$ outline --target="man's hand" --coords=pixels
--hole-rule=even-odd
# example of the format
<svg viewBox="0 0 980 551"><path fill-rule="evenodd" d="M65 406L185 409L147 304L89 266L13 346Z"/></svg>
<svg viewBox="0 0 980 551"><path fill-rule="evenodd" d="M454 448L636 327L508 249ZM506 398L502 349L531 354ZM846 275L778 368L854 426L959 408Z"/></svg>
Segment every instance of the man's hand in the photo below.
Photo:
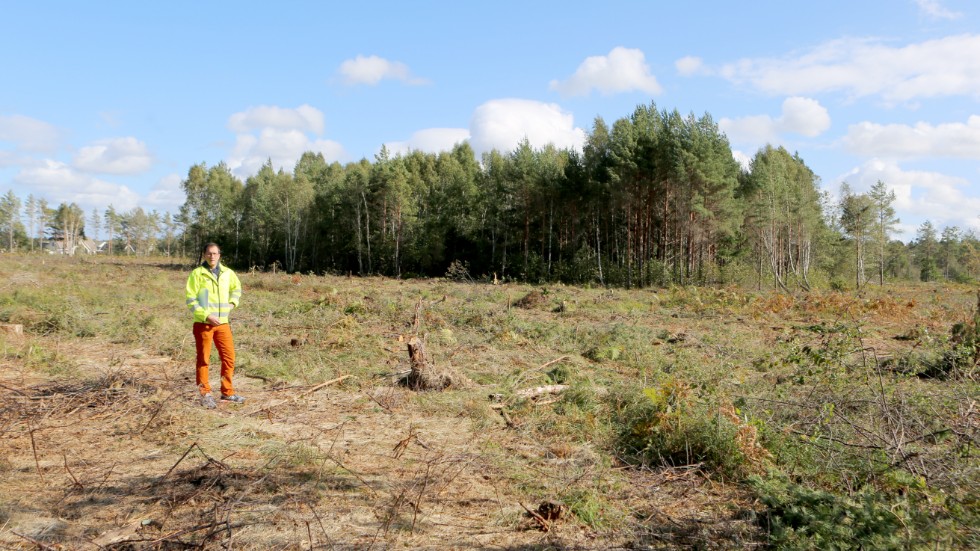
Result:
<svg viewBox="0 0 980 551"><path fill-rule="evenodd" d="M213 314L211 314L206 318L206 322L213 326L221 325L220 324L220 322L217 316Z"/></svg>

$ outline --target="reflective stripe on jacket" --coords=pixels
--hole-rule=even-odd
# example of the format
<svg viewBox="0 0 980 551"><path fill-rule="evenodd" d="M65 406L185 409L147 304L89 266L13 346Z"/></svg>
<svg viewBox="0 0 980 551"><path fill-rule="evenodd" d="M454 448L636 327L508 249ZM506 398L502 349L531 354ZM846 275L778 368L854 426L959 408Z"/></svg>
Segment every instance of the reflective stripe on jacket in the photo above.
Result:
<svg viewBox="0 0 980 551"><path fill-rule="evenodd" d="M187 280L185 295L187 306L192 313L195 322L206 322L208 316L212 314L217 316L221 324L228 323L229 314L233 308L237 307L241 294L241 284L239 279L233 271L219 264L219 275L217 279L210 270L206 262L192 271Z"/></svg>

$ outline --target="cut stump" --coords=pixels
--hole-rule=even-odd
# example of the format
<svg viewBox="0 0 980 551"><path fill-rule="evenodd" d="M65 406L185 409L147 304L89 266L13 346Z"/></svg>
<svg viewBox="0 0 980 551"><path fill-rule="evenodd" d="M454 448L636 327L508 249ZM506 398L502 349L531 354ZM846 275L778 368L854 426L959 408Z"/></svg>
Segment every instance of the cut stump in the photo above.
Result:
<svg viewBox="0 0 980 551"><path fill-rule="evenodd" d="M411 366L410 372L404 378L402 383L410 389L419 391L434 390L443 390L451 386L460 386L462 379L450 370L436 368L429 359L425 347L424 341L417 336L412 336L406 344Z"/></svg>

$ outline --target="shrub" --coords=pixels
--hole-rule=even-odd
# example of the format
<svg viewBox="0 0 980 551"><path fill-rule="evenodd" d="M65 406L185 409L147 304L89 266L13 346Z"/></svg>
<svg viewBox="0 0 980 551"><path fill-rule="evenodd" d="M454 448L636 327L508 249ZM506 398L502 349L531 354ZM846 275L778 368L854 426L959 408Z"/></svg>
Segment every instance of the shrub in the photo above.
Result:
<svg viewBox="0 0 980 551"><path fill-rule="evenodd" d="M939 536L930 517L906 497L894 496L865 489L851 496L811 488L791 482L782 476L765 477L749 477L749 483L765 508L759 518L761 526L768 532L770 542L776 549L907 549L930 541L935 542Z"/></svg>
<svg viewBox="0 0 980 551"><path fill-rule="evenodd" d="M622 410L616 442L617 451L628 461L645 466L697 466L727 476L738 478L748 473L752 467L750 459L743 449L745 439L740 437L740 428L718 406L695 398L687 384L672 379L659 387L643 389L643 394L628 401Z"/></svg>

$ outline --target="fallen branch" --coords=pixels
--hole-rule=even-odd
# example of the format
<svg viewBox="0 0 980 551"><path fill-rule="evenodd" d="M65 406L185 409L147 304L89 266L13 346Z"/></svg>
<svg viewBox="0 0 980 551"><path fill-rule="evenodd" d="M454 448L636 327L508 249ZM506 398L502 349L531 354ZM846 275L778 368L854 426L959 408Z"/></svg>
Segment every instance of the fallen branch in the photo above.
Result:
<svg viewBox="0 0 980 551"><path fill-rule="evenodd" d="M299 395L299 397L304 397L317 391L325 387L347 379L354 375L348 374L317 385L313 387L307 391Z"/></svg>
<svg viewBox="0 0 980 551"><path fill-rule="evenodd" d="M47 545L41 542L26 535L19 533L15 531L11 531L11 533L30 542L35 545L40 549L44 550L57 551L58 548Z"/></svg>
<svg viewBox="0 0 980 551"><path fill-rule="evenodd" d="M552 365L568 359L569 359L569 356L565 355L545 363L538 367L538 369L543 369Z"/></svg>
<svg viewBox="0 0 980 551"><path fill-rule="evenodd" d="M30 428L29 431L30 438L33 455L35 462L36 468L40 479L44 483L44 477L39 462L37 448L34 436L35 428ZM30 427L30 420L28 423Z"/></svg>
<svg viewBox="0 0 980 551"><path fill-rule="evenodd" d="M515 395L521 398L529 399L546 394L558 394L569 388L569 385L546 385L543 386L516 391Z"/></svg>

